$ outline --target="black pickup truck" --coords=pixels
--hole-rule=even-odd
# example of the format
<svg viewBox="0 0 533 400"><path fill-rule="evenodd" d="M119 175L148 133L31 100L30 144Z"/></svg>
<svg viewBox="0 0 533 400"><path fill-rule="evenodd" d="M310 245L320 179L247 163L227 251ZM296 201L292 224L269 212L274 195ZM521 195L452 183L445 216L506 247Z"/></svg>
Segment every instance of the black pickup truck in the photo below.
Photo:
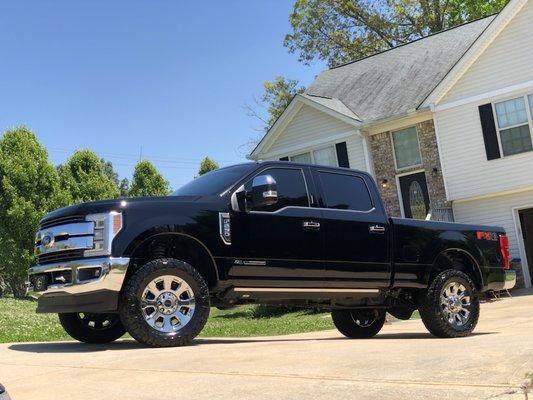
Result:
<svg viewBox="0 0 533 400"><path fill-rule="evenodd" d="M264 162L237 165L213 171L190 182L168 197L123 199L86 203L53 211L44 217L36 237L37 264L29 270L29 292L39 298L37 312L58 313L62 325L73 338L90 343L111 342L127 332L138 341L151 346L178 346L187 344L200 333L207 320L211 306L222 308L249 303L263 303L329 309L340 333L352 338L365 338L375 336L384 325L386 312L400 319L409 319L417 308L427 329L437 337L458 337L470 334L476 326L479 315L479 292L513 288L517 276L509 267L508 238L502 228L394 218L387 217L375 183L370 175L355 170L282 162Z"/></svg>

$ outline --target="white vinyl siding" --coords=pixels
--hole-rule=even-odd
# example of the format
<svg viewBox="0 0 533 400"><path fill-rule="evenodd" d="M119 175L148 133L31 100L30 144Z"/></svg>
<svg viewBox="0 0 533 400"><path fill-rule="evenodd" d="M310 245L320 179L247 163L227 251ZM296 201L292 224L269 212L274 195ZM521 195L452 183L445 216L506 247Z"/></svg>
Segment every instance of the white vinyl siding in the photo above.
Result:
<svg viewBox="0 0 533 400"><path fill-rule="evenodd" d="M456 222L473 224L479 224L503 227L507 233L509 238L511 258L520 258L518 243L519 239L516 232L513 212L513 208L515 208L533 205L533 190L529 191L484 199L453 203L453 209Z"/></svg>
<svg viewBox="0 0 533 400"><path fill-rule="evenodd" d="M533 2L529 0L518 13L446 95L440 103L445 103L503 88L528 81L533 80L533 50L532 46L533 30Z"/></svg>
<svg viewBox="0 0 533 400"><path fill-rule="evenodd" d="M486 154L478 107L482 104L497 102L501 99L487 99L482 102L464 105L435 113L435 121L439 139L440 156L449 200L462 199L529 187L533 187L533 152L528 152L498 159L488 161Z"/></svg>
<svg viewBox="0 0 533 400"><path fill-rule="evenodd" d="M367 163L365 156L363 141L362 137L356 133L355 128L325 113L304 104L302 107L279 135L271 147L267 150L265 155L259 158L266 160L277 160L282 157L290 157L325 148L341 142L346 142L348 157L350 168L367 171ZM321 145L309 146L307 144L314 141L321 141ZM349 133L341 138L335 138L336 136Z"/></svg>
<svg viewBox="0 0 533 400"><path fill-rule="evenodd" d="M297 146L301 146L306 143L321 139L328 136L346 132L353 130L353 126L347 124L325 113L304 104L302 107L279 135L273 144L268 150L269 153L273 153L284 152L285 149Z"/></svg>

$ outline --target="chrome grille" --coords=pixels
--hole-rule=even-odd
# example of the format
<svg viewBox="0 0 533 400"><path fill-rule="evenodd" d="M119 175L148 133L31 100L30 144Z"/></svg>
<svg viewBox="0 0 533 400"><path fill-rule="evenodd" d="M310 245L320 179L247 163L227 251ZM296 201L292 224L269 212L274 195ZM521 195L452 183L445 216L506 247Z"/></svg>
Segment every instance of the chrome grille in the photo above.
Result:
<svg viewBox="0 0 533 400"><path fill-rule="evenodd" d="M84 251L93 249L94 245L94 222L90 221L86 221L77 216L73 216L54 220L42 225L35 238L35 253L40 264L79 259L83 257Z"/></svg>

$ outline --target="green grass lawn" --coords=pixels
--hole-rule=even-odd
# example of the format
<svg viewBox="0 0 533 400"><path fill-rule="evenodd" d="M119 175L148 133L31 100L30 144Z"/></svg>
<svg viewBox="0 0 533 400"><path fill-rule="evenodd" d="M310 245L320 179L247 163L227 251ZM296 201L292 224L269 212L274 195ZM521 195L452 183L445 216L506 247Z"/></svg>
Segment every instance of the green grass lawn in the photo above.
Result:
<svg viewBox="0 0 533 400"><path fill-rule="evenodd" d="M210 317L206 326L200 335L204 337L234 337L267 336L289 334L334 329L329 313L315 313L305 310L286 313L279 312L277 308L266 306L243 306L223 311L212 308ZM38 341L66 340L71 339L62 329L55 314L35 314L36 302L32 300L17 300L10 298L0 298L0 343Z"/></svg>

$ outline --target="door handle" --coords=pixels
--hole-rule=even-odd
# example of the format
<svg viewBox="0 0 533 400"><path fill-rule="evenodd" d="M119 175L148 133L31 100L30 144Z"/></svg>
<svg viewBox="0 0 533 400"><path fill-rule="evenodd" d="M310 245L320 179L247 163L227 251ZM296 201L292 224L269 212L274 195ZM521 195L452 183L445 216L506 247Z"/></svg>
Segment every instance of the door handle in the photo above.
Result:
<svg viewBox="0 0 533 400"><path fill-rule="evenodd" d="M316 230L320 229L320 223L315 221L304 221L303 224L303 228L305 229L312 230Z"/></svg>
<svg viewBox="0 0 533 400"><path fill-rule="evenodd" d="M382 234L385 233L385 227L380 225L372 225L368 227L370 228L369 229L370 233L378 234Z"/></svg>

